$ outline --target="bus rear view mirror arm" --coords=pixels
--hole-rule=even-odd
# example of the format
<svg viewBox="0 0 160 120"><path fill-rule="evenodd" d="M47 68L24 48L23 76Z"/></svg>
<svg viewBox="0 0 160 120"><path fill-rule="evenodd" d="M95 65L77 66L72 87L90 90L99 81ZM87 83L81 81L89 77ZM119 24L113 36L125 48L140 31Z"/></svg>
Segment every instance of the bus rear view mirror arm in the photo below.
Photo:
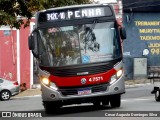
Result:
<svg viewBox="0 0 160 120"><path fill-rule="evenodd" d="M34 42L34 36L33 38L32 33L28 38L28 42L29 50L34 50L35 47Z"/></svg>
<svg viewBox="0 0 160 120"><path fill-rule="evenodd" d="M126 31L124 27L123 27L121 28L120 29L120 33L121 39L126 39L127 35L126 36Z"/></svg>
<svg viewBox="0 0 160 120"><path fill-rule="evenodd" d="M35 48L36 44L35 42L37 38L37 34L35 30L30 34L30 36L28 38L28 44L29 50L32 50L33 56L37 58L38 58L38 51L37 53L35 49L36 47Z"/></svg>

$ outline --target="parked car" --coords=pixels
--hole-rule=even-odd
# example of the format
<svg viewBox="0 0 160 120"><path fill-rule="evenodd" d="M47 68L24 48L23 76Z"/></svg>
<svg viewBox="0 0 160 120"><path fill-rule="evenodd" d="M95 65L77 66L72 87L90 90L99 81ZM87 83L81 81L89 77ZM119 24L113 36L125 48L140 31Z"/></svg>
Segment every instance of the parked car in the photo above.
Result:
<svg viewBox="0 0 160 120"><path fill-rule="evenodd" d="M11 96L13 96L19 94L20 88L20 86L17 81L11 81L4 79L0 78L0 100L5 101L5 100L9 100Z"/></svg>

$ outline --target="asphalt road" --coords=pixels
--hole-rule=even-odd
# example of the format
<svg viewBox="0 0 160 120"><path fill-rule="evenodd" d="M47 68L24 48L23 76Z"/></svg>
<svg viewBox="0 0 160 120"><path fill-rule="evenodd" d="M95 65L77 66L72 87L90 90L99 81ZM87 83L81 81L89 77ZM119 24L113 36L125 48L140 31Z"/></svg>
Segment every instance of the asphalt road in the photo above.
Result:
<svg viewBox="0 0 160 120"><path fill-rule="evenodd" d="M93 120L96 117L100 117L100 119L105 119L107 116L107 120L108 120L108 118L114 119L121 120L123 114L127 116L128 113L130 117L125 117L126 119L127 120L131 119L131 113L136 116L139 112L140 113L140 117L138 116L137 120L140 118L143 118L143 116L147 115L150 117L144 117L145 120L150 119L153 117L154 120L159 119L160 117L156 117L156 113L160 114L160 106L160 102L156 102L153 95L150 93L152 89L153 86L149 85L144 86L129 88L126 89L126 93L122 95L122 100L121 107L119 108L112 108L109 106L102 106L98 108L96 108L91 104L72 105L61 108L59 112L56 114L46 115L43 108L42 103L41 97L31 97L15 98L8 101L0 101L0 111L28 111L36 113L40 113L47 118L44 119L53 119L53 117L58 120L61 119L66 119L71 120L67 117L72 117L72 120L76 119L76 120L80 119L82 120L82 117L84 117L83 119L90 117L95 117L91 119ZM112 117L110 115L114 116L114 114L120 114L119 117L121 118L117 119L117 115L116 117ZM146 111L151 111L149 112L144 112Z"/></svg>

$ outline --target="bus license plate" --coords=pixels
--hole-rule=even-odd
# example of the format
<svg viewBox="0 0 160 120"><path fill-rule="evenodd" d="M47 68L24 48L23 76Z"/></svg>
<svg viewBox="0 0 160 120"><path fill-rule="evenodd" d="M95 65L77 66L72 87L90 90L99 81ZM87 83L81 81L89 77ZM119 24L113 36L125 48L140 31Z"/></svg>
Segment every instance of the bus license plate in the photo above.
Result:
<svg viewBox="0 0 160 120"><path fill-rule="evenodd" d="M91 93L91 89L89 87L88 89L84 89L78 90L78 95L83 95L90 94Z"/></svg>

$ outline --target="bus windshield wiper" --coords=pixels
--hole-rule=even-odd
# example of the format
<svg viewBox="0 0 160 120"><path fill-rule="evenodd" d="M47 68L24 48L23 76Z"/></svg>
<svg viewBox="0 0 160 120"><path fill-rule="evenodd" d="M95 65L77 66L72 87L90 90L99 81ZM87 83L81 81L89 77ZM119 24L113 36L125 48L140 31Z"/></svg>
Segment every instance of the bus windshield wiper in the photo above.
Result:
<svg viewBox="0 0 160 120"><path fill-rule="evenodd" d="M96 19L95 18L91 27L92 30L92 32L95 27L95 25L96 25L98 20Z"/></svg>

